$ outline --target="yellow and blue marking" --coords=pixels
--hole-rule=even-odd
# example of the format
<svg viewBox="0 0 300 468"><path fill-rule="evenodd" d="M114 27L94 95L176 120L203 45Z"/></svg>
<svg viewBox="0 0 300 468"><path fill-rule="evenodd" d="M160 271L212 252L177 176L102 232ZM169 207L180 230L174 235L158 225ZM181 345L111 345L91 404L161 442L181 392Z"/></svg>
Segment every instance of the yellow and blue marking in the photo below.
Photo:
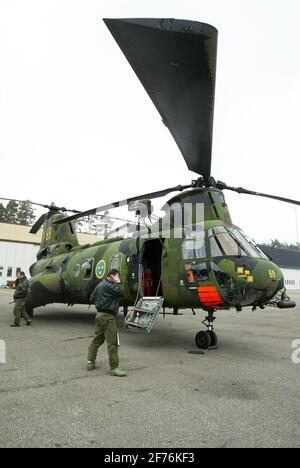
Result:
<svg viewBox="0 0 300 468"><path fill-rule="evenodd" d="M102 279L104 277L106 270L106 263L104 259L101 259L97 264L95 270L96 277L99 279Z"/></svg>

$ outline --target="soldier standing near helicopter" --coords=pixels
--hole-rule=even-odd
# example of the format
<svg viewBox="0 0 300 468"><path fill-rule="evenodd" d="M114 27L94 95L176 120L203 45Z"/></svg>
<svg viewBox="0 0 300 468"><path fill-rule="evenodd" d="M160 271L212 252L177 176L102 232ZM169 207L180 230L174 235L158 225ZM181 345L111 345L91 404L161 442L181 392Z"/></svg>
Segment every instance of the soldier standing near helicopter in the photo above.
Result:
<svg viewBox="0 0 300 468"><path fill-rule="evenodd" d="M26 299L28 292L28 282L25 274L22 270L18 275L16 282L16 289L14 295L14 304L15 302L14 310L14 314L15 318L14 323L11 327L20 327L21 318L24 318L26 320L27 326L31 326L31 321L29 316L25 309Z"/></svg>
<svg viewBox="0 0 300 468"><path fill-rule="evenodd" d="M117 329L116 317L118 312L120 299L124 294L121 287L120 273L117 269L113 269L108 274L106 279L96 286L90 298L90 302L95 304L97 311L95 337L90 346L88 352L88 359L87 370L90 371L96 369L96 359L99 347L106 341L111 371L111 375L120 377L128 375L127 373L119 368Z"/></svg>

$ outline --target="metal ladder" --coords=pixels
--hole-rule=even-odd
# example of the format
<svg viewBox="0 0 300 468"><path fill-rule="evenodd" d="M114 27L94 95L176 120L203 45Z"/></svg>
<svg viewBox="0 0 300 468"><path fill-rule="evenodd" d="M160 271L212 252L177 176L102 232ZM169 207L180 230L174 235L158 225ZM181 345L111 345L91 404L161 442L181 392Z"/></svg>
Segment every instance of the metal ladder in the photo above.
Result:
<svg viewBox="0 0 300 468"><path fill-rule="evenodd" d="M164 301L164 297L154 297L150 296L148 297L144 297L139 299L137 303L132 310L129 311L125 319L125 328L130 331L143 332L149 333L151 330L159 314Z"/></svg>

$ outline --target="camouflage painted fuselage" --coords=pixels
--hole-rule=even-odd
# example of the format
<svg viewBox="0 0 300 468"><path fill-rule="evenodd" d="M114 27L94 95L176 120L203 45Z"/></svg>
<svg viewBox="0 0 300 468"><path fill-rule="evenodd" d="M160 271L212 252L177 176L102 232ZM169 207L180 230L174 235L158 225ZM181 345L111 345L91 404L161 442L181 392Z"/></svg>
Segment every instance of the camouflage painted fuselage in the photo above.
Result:
<svg viewBox="0 0 300 468"><path fill-rule="evenodd" d="M172 219L168 231L158 224L153 227L151 238L146 235L140 237L122 238L100 241L91 245L79 245L71 223L56 225L52 222L62 216L50 212L45 222L42 242L37 261L31 268L30 292L27 303L27 308L32 309L49 303L88 304L90 295L94 288L106 275L111 268L118 268L121 274L125 295L122 305L129 306L134 304L138 295L163 295L165 307L186 308L202 308L206 310L259 305L265 305L283 286L283 276L278 266L273 263L232 224L226 203L222 192L216 189L202 188L184 192L168 202L171 207L175 205L204 203L204 220L201 227L203 231L203 243L200 247L196 244L191 248L192 238L187 235L177 236ZM141 273L148 268L153 277L152 288L145 290L145 284ZM190 231L196 226L190 225Z"/></svg>

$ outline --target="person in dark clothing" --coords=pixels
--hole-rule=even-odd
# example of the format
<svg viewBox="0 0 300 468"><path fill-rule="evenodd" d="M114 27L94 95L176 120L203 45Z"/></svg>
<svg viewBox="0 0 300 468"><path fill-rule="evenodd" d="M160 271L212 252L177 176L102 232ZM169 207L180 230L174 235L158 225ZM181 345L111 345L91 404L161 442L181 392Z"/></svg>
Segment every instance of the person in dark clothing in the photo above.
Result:
<svg viewBox="0 0 300 468"><path fill-rule="evenodd" d="M128 375L127 373L118 368L119 364L117 332L117 327L116 318L118 311L120 298L124 296L121 286L120 274L118 270L114 269L108 273L107 278L97 285L90 297L90 302L95 304L97 311L95 336L88 350L88 359L87 370L94 370L96 367L96 358L100 346L106 341L111 372L111 375L120 377Z"/></svg>
<svg viewBox="0 0 300 468"><path fill-rule="evenodd" d="M28 292L28 282L25 274L22 270L18 275L16 282L16 288L14 294L14 314L15 318L14 323L11 327L20 327L21 318L24 318L26 320L27 326L31 326L31 321L29 316L25 308L26 300Z"/></svg>

